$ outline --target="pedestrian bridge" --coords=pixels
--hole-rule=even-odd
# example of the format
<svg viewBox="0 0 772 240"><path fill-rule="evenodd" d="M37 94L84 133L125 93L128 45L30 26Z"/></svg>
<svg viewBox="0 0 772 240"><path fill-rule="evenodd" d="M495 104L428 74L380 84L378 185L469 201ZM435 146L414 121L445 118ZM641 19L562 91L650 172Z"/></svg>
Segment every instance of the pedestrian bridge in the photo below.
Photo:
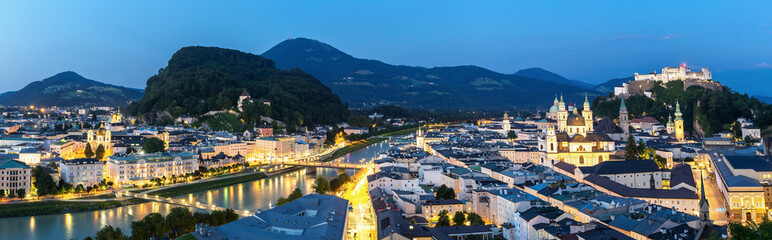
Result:
<svg viewBox="0 0 772 240"><path fill-rule="evenodd" d="M347 163L325 162L317 162L295 161L285 161L280 164L295 166L316 167L336 168L347 169L358 169L370 167L374 167L372 163L367 164Z"/></svg>
<svg viewBox="0 0 772 240"><path fill-rule="evenodd" d="M171 204L200 209L213 211L216 210L224 211L224 210L229 209L212 204L207 204L199 202L193 201L188 201L184 199L175 199L167 197L162 197L141 193L139 194L134 194L134 197L139 198L150 201ZM241 210L233 209L236 213L242 216L250 216L256 214L256 212L245 210Z"/></svg>

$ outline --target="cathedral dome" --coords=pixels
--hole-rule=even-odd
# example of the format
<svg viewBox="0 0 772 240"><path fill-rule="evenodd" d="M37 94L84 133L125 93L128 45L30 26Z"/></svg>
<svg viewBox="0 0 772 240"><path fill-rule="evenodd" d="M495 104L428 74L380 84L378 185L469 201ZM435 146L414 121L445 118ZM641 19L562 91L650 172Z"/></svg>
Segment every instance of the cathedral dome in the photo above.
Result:
<svg viewBox="0 0 772 240"><path fill-rule="evenodd" d="M106 133L106 129L104 128L99 128L97 132L98 135L105 135Z"/></svg>
<svg viewBox="0 0 772 240"><path fill-rule="evenodd" d="M577 114L572 114L568 116L567 121L567 125L570 126L585 126L585 119L581 116Z"/></svg>
<svg viewBox="0 0 772 240"><path fill-rule="evenodd" d="M552 113L557 113L558 109L558 106L556 105L554 105L550 107L549 112Z"/></svg>

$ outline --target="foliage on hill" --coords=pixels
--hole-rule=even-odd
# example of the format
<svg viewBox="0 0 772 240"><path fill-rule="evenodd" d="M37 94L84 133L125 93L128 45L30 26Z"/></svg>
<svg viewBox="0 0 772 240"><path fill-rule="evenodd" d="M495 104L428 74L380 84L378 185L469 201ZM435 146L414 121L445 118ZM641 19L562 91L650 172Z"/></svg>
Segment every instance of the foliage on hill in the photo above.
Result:
<svg viewBox="0 0 772 240"><path fill-rule="evenodd" d="M142 97L142 90L129 88L107 84L87 79L74 72L66 71L40 81L36 81L29 84L20 90L15 92L8 92L0 95L0 105L11 106L27 106L31 105L44 107L55 106L63 107L82 106L124 106L131 101L135 101Z"/></svg>
<svg viewBox="0 0 772 240"><path fill-rule="evenodd" d="M275 61L281 69L300 68L318 78L335 92L347 103L356 108L390 104L414 108L439 109L443 108L460 109L490 109L533 108L544 107L550 104L553 97L561 92L567 97L582 98L586 90L576 86L570 80L561 83L514 74L503 74L476 66L433 67L433 68L391 65L380 61L355 58L327 44L312 39L298 38L282 42L261 55ZM542 70L539 76L545 75Z"/></svg>
<svg viewBox="0 0 772 240"><path fill-rule="evenodd" d="M297 69L279 70L274 67L273 61L251 54L238 51L213 47L185 47L176 52L169 61L166 68L160 69L158 73L148 79L144 98L139 102L130 106L129 111L137 114L145 120L153 122L157 112L169 112L173 118L185 114L197 116L213 110L235 109L240 95L243 91L247 91L253 99L266 99L270 101L270 112L252 112L251 119L258 119L253 114L261 114L288 124L297 125L330 124L344 121L348 114L347 107L341 103L339 98L312 76Z"/></svg>
<svg viewBox="0 0 772 240"><path fill-rule="evenodd" d="M740 117L753 120L756 125L763 130L772 124L772 105L764 103L755 98L750 97L746 94L740 94L726 87L721 91L716 91L696 86L692 86L684 90L682 81L672 81L663 86L658 85L651 89L657 99L652 99L642 95L634 95L624 99L631 118L646 116L653 117L665 124L674 111L676 101L680 102L683 115L685 131L707 136L725 130L730 130L733 123ZM609 93L609 96L594 98L592 109L596 115L617 118L620 103L620 99Z"/></svg>

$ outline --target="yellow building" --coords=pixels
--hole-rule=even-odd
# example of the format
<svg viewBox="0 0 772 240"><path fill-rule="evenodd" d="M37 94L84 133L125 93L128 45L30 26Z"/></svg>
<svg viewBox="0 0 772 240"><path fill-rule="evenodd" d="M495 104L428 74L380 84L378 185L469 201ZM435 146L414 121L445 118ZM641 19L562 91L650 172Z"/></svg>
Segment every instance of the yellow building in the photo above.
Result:
<svg viewBox="0 0 772 240"><path fill-rule="evenodd" d="M111 131L101 126L97 131L92 130L88 130L87 135L87 144L91 145L92 150L95 152L99 145L101 145L105 148L106 152L110 152L112 148L111 141ZM107 157L111 154L106 154Z"/></svg>
<svg viewBox="0 0 772 240"><path fill-rule="evenodd" d="M683 141L684 139L684 128L683 124L684 120L682 118L682 114L680 110L680 105L678 101L676 104L675 121L675 136L678 141Z"/></svg>
<svg viewBox="0 0 772 240"><path fill-rule="evenodd" d="M608 135L599 133L593 133L593 117L588 100L585 97L584 110L580 116L575 108L569 115L562 97L562 95L558 105L558 130L553 127L548 128L546 136L539 139L538 143L539 151L543 154L540 158L540 164L551 165L560 161L569 163L576 166L593 166L604 161L609 160L610 156L615 150L614 141Z"/></svg>

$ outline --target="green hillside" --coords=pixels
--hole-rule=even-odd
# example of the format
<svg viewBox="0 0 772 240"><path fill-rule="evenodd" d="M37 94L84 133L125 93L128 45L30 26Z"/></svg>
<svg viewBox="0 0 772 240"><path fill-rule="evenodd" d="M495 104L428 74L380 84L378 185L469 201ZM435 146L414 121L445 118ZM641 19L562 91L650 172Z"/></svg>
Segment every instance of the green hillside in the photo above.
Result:
<svg viewBox="0 0 772 240"><path fill-rule="evenodd" d="M251 54L238 51L213 47L185 47L176 52L169 61L167 66L148 79L144 97L141 101L129 107L129 111L136 114L146 121L154 122L166 114L155 114L159 112L168 112L172 118L183 114L198 116L210 111L217 110L236 109L238 97L243 91L247 91L253 99L263 98L270 101L270 107L257 103L250 105L249 119L242 119L247 123L253 123L264 115L291 125L305 125L338 123L345 120L348 114L348 109L329 89L312 76L297 69L281 70L275 68L273 61Z"/></svg>
<svg viewBox="0 0 772 240"><path fill-rule="evenodd" d="M772 125L772 106L745 94L741 94L726 87L721 91L716 91L696 86L692 86L684 90L682 81L671 81L665 86L656 85L652 90L657 99L651 99L642 95L631 96L625 100L631 118L646 116L654 117L663 123L667 122L668 116L673 115L676 101L680 102L684 120L684 127L686 131L695 134L706 136L725 130L730 130L733 123L740 117L753 120L757 127L764 129ZM620 102L619 98L614 98L612 93L605 97L601 96L596 98L593 102L593 112L600 116L608 116L617 119Z"/></svg>

